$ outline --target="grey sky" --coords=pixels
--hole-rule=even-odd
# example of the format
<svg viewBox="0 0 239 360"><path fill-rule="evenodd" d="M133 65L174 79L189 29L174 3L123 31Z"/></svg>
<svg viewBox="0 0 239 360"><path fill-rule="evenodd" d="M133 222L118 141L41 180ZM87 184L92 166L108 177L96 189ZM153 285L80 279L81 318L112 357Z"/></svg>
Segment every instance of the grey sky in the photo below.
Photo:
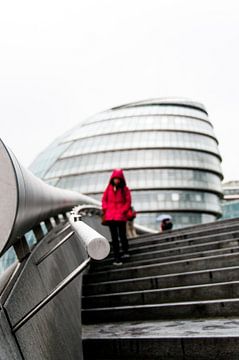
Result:
<svg viewBox="0 0 239 360"><path fill-rule="evenodd" d="M1 129L0 136L13 151L22 164L26 166L56 137L60 135L83 119L95 113L120 104L149 98L170 96L185 97L202 102L207 108L219 142L219 147L223 160L222 167L226 180L239 179L239 166L237 158L239 139L239 94L238 90L239 78L239 2L235 0L219 1L207 0L122 0L117 2L112 0L63 0L43 0L38 2L30 0L10 0L1 3L0 20L0 118Z"/></svg>

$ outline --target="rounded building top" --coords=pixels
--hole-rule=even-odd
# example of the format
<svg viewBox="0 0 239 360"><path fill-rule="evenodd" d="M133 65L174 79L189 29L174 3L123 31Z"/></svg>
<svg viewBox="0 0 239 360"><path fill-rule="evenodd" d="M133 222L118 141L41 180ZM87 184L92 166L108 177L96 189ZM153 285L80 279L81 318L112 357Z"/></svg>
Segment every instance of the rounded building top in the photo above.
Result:
<svg viewBox="0 0 239 360"><path fill-rule="evenodd" d="M177 106L183 106L200 110L207 114L208 114L205 107L202 103L196 102L186 98L182 98L172 97L168 98L167 97L163 98L158 98L145 100L126 104L120 106L114 107L110 110L114 110L122 108L127 108L131 107L156 105Z"/></svg>
<svg viewBox="0 0 239 360"><path fill-rule="evenodd" d="M50 184L66 189L75 190L100 200L103 192L108 183L110 174L114 168L124 169L128 185L132 191L134 205L137 210L140 223L149 226L157 227L156 218L160 213L174 213L174 225L181 226L215 220L221 213L220 203L222 174L220 165L221 159L216 138L205 108L202 104L185 98L164 97L133 102L109 109L94 115L82 121L75 127L62 136L36 160L32 167Z"/></svg>

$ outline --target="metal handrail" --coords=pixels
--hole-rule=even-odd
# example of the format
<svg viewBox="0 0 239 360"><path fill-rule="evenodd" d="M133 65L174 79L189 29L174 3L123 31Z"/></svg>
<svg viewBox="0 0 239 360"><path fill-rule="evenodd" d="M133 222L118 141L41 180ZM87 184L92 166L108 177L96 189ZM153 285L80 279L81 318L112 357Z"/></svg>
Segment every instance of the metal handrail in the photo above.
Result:
<svg viewBox="0 0 239 360"><path fill-rule="evenodd" d="M34 263L37 265L38 265L50 255L54 252L70 238L71 238L74 233L74 231L71 231L70 233L66 235L63 239L50 250L45 254L40 257L40 259L39 259Z"/></svg>
<svg viewBox="0 0 239 360"><path fill-rule="evenodd" d="M73 212L74 211L79 214L81 211L86 210L95 210L99 211L100 214L101 210L100 202L96 200L95 199L96 203L97 204L87 204L79 205L73 208Z"/></svg>
<svg viewBox="0 0 239 360"><path fill-rule="evenodd" d="M5 175L0 176L0 227L1 231L0 246L0 256L26 233L31 230L41 222L53 217L71 210L73 206L80 204L96 204L96 200L77 192L58 188L47 184L35 176L28 170L22 167L14 155L5 145L0 138L0 155L1 173Z"/></svg>
<svg viewBox="0 0 239 360"><path fill-rule="evenodd" d="M62 290L80 274L87 268L90 263L91 259L92 258L87 258L87 259L68 275L64 280L59 283L53 291L36 305L20 320L12 327L12 332L14 333L17 331L28 321L39 311L50 301Z"/></svg>
<svg viewBox="0 0 239 360"><path fill-rule="evenodd" d="M91 260L91 258L95 259L100 260L104 258L108 255L110 248L108 241L101 235L89 226L81 221L79 214L78 216L79 220L75 221L74 210L72 215L69 220L71 225L74 230L67 235L55 246L49 251L40 258L36 263L36 266L57 249L70 238L71 238L74 233L85 246L89 256L87 259L74 270L63 280L59 283L53 291L30 310L27 314L12 327L12 331L15 332L18 330L29 320L43 307L52 299L63 289L77 276L83 272L89 264Z"/></svg>
<svg viewBox="0 0 239 360"><path fill-rule="evenodd" d="M55 235L59 236L60 235L67 231L70 227L70 224L69 223L59 231L55 232ZM53 240L54 242L55 237L51 237L47 242L49 245Z"/></svg>
<svg viewBox="0 0 239 360"><path fill-rule="evenodd" d="M55 234L59 236L60 235L70 228L70 224L68 223L64 228L59 231L55 232L57 233Z"/></svg>
<svg viewBox="0 0 239 360"><path fill-rule="evenodd" d="M76 236L82 241L88 254L92 259L97 260L101 260L107 257L110 251L110 246L108 240L103 236L96 231L81 220L81 216L76 214L75 214L73 210L69 219L71 226L75 232Z"/></svg>
<svg viewBox="0 0 239 360"><path fill-rule="evenodd" d="M101 204L100 202L96 200L97 204L98 205L87 204L83 205L79 205L74 208L75 212L79 214L83 211L86 210L95 210L99 211L99 215L100 215L102 211ZM134 227L136 231L138 231L139 234L157 234L158 232L157 230L149 228L149 227L137 224L138 223L134 223Z"/></svg>

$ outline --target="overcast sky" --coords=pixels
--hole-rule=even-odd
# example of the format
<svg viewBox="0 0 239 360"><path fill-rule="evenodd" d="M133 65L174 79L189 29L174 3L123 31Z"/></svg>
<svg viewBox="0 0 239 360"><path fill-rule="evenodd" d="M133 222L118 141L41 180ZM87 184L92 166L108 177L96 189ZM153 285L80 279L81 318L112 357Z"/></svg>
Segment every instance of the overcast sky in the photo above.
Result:
<svg viewBox="0 0 239 360"><path fill-rule="evenodd" d="M42 150L58 136L77 124L80 120L111 107L133 101L167 96L186 97L203 103L206 107L216 135L219 141L219 149L223 158L222 167L226 181L239 178L239 162L238 158L239 132L239 0L233 0L102 0L43 0L39 1L25 0L9 0L2 2L0 9L0 112L1 138L13 151L21 163L27 167Z"/></svg>

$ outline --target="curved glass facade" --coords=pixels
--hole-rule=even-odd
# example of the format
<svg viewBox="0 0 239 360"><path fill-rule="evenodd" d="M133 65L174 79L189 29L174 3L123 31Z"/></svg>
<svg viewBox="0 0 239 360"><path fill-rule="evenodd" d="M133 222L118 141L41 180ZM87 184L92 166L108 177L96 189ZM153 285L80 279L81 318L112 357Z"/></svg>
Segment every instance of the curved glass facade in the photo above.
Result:
<svg viewBox="0 0 239 360"><path fill-rule="evenodd" d="M158 228L156 219L159 214L166 212L171 214L176 228L184 226L212 221L221 216L220 199L222 195L221 180L222 180L221 159L218 149L218 143L206 111L202 104L182 99L155 99L123 105L95 115L81 123L58 139L42 153L38 157L31 166L31 170L51 185L78 191L94 197L100 200L113 168L123 168L128 184L132 191L133 202L138 214L137 220L140 224Z"/></svg>
<svg viewBox="0 0 239 360"><path fill-rule="evenodd" d="M236 200L239 199L239 181L231 181L227 182L222 185L223 187L224 201Z"/></svg>

